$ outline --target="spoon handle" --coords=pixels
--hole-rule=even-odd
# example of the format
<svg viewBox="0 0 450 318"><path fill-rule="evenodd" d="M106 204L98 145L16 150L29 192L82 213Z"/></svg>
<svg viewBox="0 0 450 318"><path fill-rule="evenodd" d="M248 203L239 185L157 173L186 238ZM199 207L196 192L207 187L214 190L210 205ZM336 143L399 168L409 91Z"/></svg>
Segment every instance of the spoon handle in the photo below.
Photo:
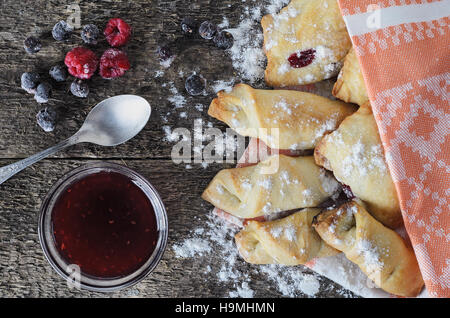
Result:
<svg viewBox="0 0 450 318"><path fill-rule="evenodd" d="M72 137L65 140L54 146L36 154L32 156L22 160L0 168L0 184L1 184L10 178L17 173L21 171L31 165L47 157L48 156L74 144L77 142L76 138Z"/></svg>

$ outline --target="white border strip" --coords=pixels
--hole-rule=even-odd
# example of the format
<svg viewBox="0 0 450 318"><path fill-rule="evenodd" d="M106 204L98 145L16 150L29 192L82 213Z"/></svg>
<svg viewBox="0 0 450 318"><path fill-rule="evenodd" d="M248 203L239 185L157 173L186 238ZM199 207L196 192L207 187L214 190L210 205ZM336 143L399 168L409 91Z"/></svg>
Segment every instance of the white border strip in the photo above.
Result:
<svg viewBox="0 0 450 318"><path fill-rule="evenodd" d="M407 5L383 8L364 13L344 16L344 17L350 36L356 36L376 31L376 30L407 23L414 23L437 20L445 17L450 16L450 0L442 0L442 1L423 4Z"/></svg>

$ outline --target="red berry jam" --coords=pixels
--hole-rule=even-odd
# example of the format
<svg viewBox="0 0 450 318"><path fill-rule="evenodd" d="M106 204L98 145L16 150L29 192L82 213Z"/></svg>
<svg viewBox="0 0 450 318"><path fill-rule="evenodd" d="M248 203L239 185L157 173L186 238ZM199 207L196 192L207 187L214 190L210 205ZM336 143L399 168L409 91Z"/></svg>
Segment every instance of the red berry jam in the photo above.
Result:
<svg viewBox="0 0 450 318"><path fill-rule="evenodd" d="M308 50L303 51L295 53L293 53L288 59L289 62L292 68L300 68L305 67L311 64L314 60L316 51L314 49L310 49Z"/></svg>
<svg viewBox="0 0 450 318"><path fill-rule="evenodd" d="M347 198L351 200L355 198L355 196L350 186L343 184L342 183L342 187L343 191Z"/></svg>
<svg viewBox="0 0 450 318"><path fill-rule="evenodd" d="M152 205L146 194L128 177L116 172L108 172L105 171L91 174L72 183L59 197L52 211L52 225L55 244L61 256L70 264L77 264L84 274L102 278L114 278L127 276L141 267L151 256L156 246L158 239L158 231L155 213Z"/></svg>

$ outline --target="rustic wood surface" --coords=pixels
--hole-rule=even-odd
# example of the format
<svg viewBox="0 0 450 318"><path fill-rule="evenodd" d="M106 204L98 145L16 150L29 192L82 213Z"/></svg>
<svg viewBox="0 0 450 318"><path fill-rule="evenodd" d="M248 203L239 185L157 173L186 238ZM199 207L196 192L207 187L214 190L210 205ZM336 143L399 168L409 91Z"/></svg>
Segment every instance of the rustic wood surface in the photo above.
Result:
<svg viewBox="0 0 450 318"><path fill-rule="evenodd" d="M208 105L214 95L188 97L184 90L184 77L179 73L188 74L198 71L210 82L233 76L234 70L226 53L198 39L184 40L178 24L184 16L190 15L201 21L207 19L220 23L225 15L233 28L237 23L245 2L225 0L169 1L134 0L130 1L30 1L2 0L0 10L0 143L0 166L5 165L38 152L73 134L80 126L92 106L107 97L125 93L141 95L151 103L153 111L149 124L135 139L117 147L107 148L91 145L77 145L29 168L0 186L0 297L227 297L232 286L218 281L214 275L206 276L197 270L200 260L176 258L171 246L188 237L191 230L204 220L211 207L199 197L209 180L225 165L213 164L206 168L194 163L191 170L185 169L185 165L176 165L170 159L172 144L164 140L163 125L192 128L193 118L202 118L221 128L225 126L209 118L205 109L201 113L192 106L198 103ZM131 288L111 294L94 293L85 291L69 290L64 280L55 273L45 259L37 235L38 212L43 198L52 185L68 171L86 163L100 160L115 162L126 165L144 175L159 191L168 211L170 228L168 248L156 270L142 282ZM42 107L28 94L20 88L20 77L23 72L36 70L45 75L52 65L62 61L67 51L82 43L77 37L66 43L59 43L53 40L50 33L52 27L57 21L68 18L67 7L71 4L80 4L82 24L95 23L102 29L110 17L121 17L132 24L133 36L126 48L133 68L120 79L108 81L95 76L90 84L91 92L87 99L79 99L66 92L70 82L56 85L50 104L58 109L59 123L54 133L44 133L35 123L35 115ZM174 41L179 55L162 77L155 78L155 72L163 68L153 54L162 37ZM161 115L173 110L173 106L167 100L169 88L163 84L171 81L186 98L188 117L182 120L176 113L168 118L167 124L162 122ZM263 277L254 276L250 284L257 297L281 297L274 284ZM43 48L37 55L26 54L21 44L28 35L39 35L43 42ZM334 283L324 278L319 297L340 297ZM99 54L108 46L103 42L93 49ZM210 264L220 266L222 259L211 259ZM241 270L250 269L251 265L241 263Z"/></svg>

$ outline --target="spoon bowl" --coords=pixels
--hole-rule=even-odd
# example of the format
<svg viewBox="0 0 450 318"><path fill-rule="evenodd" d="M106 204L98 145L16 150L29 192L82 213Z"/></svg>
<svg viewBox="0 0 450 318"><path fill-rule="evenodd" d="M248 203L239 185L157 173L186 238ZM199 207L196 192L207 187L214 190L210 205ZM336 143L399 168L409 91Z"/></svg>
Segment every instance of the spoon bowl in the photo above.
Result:
<svg viewBox="0 0 450 318"><path fill-rule="evenodd" d="M79 137L78 142L88 142L104 146L115 146L123 143L134 137L144 128L150 117L151 111L150 104L144 98L134 95L119 95L104 100L95 106L88 115L83 125L79 131L75 136Z"/></svg>
<svg viewBox="0 0 450 318"><path fill-rule="evenodd" d="M0 169L0 184L27 167L42 159L63 149L75 144L85 142L91 143L103 146L115 146L124 143L138 134L145 126L150 118L151 110L151 106L144 98L133 95L119 95L102 101L94 107L88 115L80 130L73 136L46 150L20 161L1 168Z"/></svg>

